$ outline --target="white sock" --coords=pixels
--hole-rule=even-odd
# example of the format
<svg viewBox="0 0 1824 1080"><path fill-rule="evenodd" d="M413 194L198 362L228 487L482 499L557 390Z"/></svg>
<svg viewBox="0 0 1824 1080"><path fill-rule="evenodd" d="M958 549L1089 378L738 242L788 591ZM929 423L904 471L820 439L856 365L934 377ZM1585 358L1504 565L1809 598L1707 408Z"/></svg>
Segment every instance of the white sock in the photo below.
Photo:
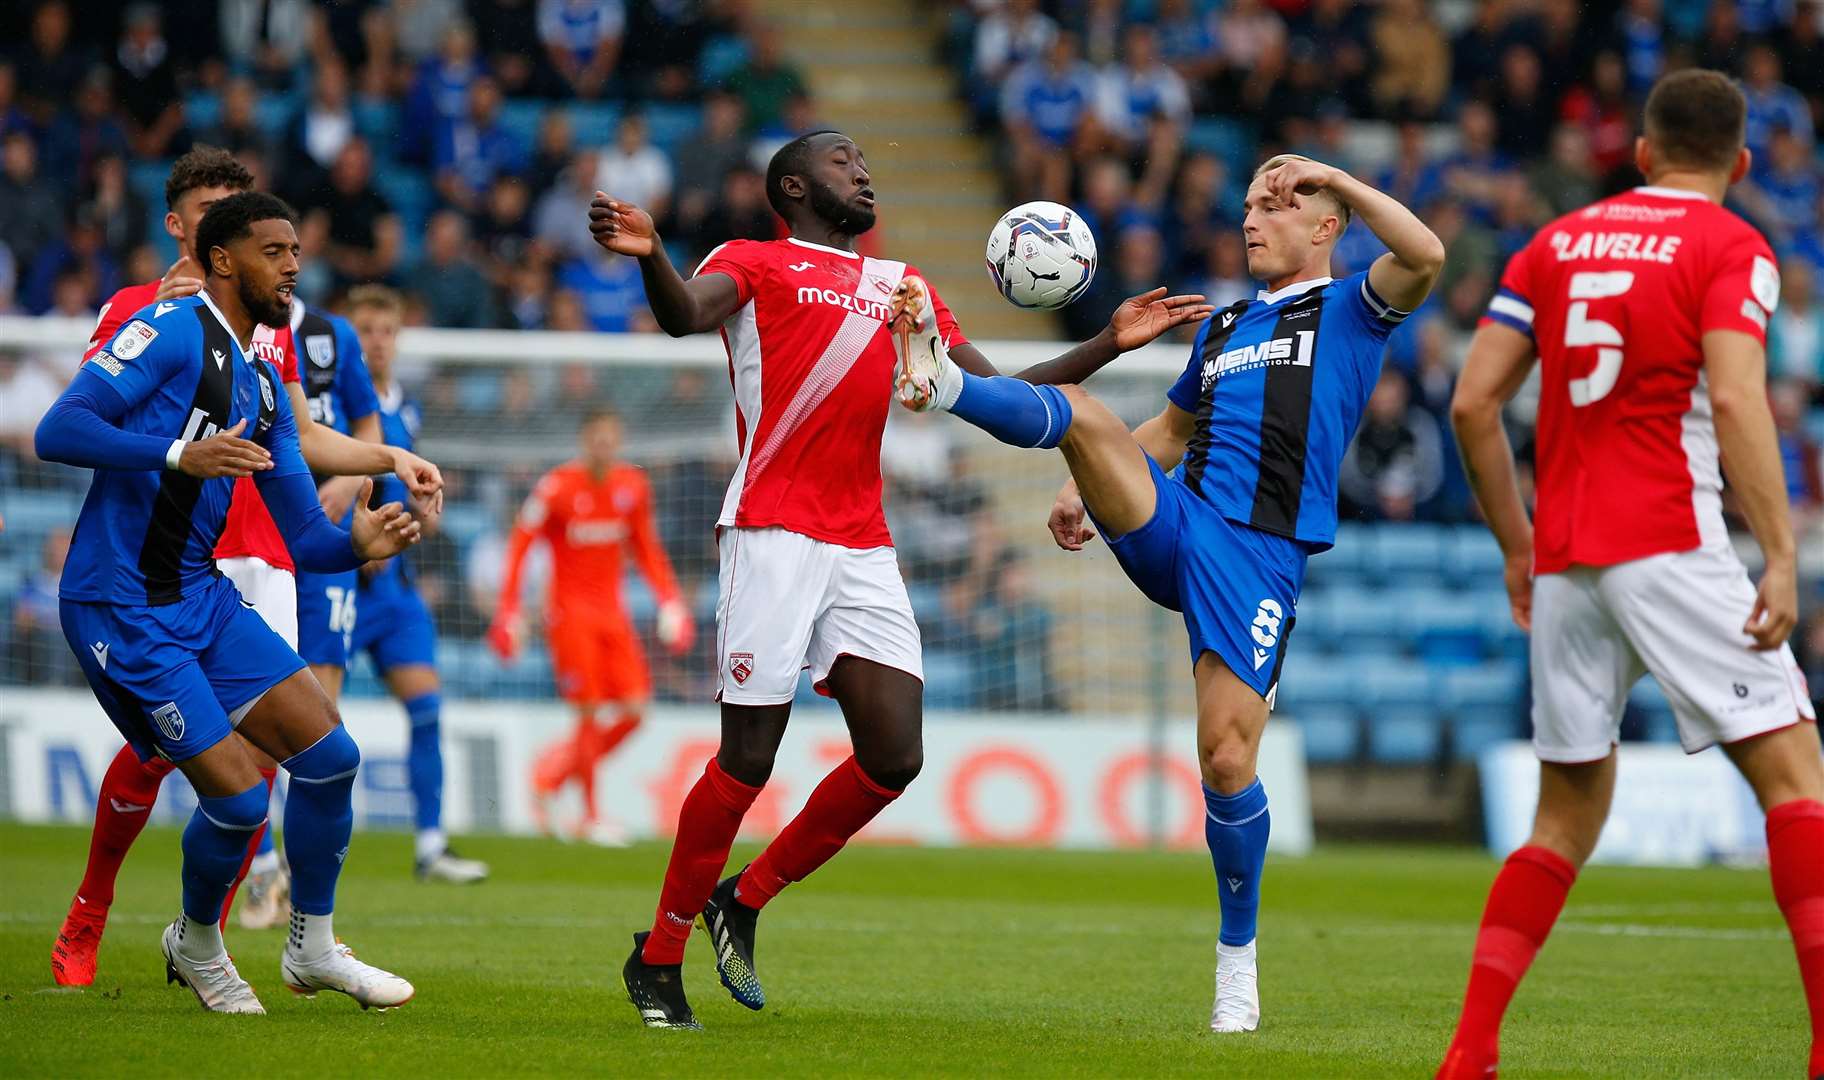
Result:
<svg viewBox="0 0 1824 1080"><path fill-rule="evenodd" d="M279 867L279 857L276 847L275 849L257 854L249 864L248 875L253 876L277 871Z"/></svg>
<svg viewBox="0 0 1824 1080"><path fill-rule="evenodd" d="M219 959L225 955L225 946L217 922L200 922L190 918L187 914L180 917L178 929L177 951L187 959L201 963Z"/></svg>
<svg viewBox="0 0 1824 1080"><path fill-rule="evenodd" d="M419 831L416 836L415 846L417 859L422 861L431 859L442 853L448 847L446 834L440 829L434 828Z"/></svg>
<svg viewBox="0 0 1824 1080"><path fill-rule="evenodd" d="M287 951L295 958L306 961L314 961L328 954L335 944L331 915L307 915L292 909Z"/></svg>
<svg viewBox="0 0 1824 1080"><path fill-rule="evenodd" d="M963 389L963 372L948 355L946 348L941 342L938 347L938 375L935 393L935 408L947 411L955 404Z"/></svg>

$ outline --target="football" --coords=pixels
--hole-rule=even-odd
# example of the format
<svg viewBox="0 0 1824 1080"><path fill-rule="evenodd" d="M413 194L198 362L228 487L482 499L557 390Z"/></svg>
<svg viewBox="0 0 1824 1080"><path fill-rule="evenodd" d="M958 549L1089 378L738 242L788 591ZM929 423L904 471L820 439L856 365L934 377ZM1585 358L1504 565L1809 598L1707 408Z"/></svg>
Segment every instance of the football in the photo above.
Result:
<svg viewBox="0 0 1824 1080"><path fill-rule="evenodd" d="M1084 219L1069 207L1054 202L1034 201L1012 208L999 219L989 234L986 250L986 265L997 290L1009 302L1022 308L1057 309L1077 300L1087 289L1095 273L1097 257L1095 238Z"/></svg>

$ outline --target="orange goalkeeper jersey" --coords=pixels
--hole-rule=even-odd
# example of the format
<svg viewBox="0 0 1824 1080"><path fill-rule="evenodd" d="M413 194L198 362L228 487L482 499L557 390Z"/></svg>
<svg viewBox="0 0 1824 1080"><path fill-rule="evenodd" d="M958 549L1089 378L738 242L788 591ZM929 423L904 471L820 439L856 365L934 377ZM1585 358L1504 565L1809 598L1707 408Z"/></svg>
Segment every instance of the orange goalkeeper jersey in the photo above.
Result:
<svg viewBox="0 0 1824 1080"><path fill-rule="evenodd" d="M651 490L642 469L621 463L613 466L598 480L582 463L573 461L555 468L543 476L525 501L510 540L502 592L502 610L517 611L525 556L533 542L542 538L552 550L552 572L548 610L571 619L625 619L621 590L625 556L629 551L661 604L678 599L680 591L653 524Z"/></svg>

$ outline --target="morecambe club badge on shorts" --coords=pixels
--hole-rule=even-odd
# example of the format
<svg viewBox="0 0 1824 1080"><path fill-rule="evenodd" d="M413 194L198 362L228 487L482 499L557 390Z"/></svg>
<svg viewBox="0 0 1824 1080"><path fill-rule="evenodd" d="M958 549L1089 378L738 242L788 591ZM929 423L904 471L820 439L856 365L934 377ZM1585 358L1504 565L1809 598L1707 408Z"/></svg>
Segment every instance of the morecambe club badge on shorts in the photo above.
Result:
<svg viewBox="0 0 1824 1080"><path fill-rule="evenodd" d="M737 684L744 684L753 672L753 653L742 653L731 653L729 659L729 671Z"/></svg>

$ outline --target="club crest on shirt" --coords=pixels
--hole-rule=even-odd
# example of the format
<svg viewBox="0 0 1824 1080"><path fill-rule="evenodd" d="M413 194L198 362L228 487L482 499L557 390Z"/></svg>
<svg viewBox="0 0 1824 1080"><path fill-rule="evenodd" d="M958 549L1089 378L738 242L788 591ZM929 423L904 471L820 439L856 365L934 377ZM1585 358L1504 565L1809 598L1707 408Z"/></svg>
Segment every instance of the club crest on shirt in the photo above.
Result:
<svg viewBox="0 0 1824 1080"><path fill-rule="evenodd" d="M153 340L158 336L158 332L148 322L135 318L122 327L109 347L109 351L119 360L130 361L138 357Z"/></svg>
<svg viewBox="0 0 1824 1080"><path fill-rule="evenodd" d="M737 684L743 685L752 674L754 655L749 652L730 653L729 660L729 671Z"/></svg>
<svg viewBox="0 0 1824 1080"><path fill-rule="evenodd" d="M306 354L314 366L327 369L335 363L335 355L333 339L327 335L306 335L303 340Z"/></svg>

